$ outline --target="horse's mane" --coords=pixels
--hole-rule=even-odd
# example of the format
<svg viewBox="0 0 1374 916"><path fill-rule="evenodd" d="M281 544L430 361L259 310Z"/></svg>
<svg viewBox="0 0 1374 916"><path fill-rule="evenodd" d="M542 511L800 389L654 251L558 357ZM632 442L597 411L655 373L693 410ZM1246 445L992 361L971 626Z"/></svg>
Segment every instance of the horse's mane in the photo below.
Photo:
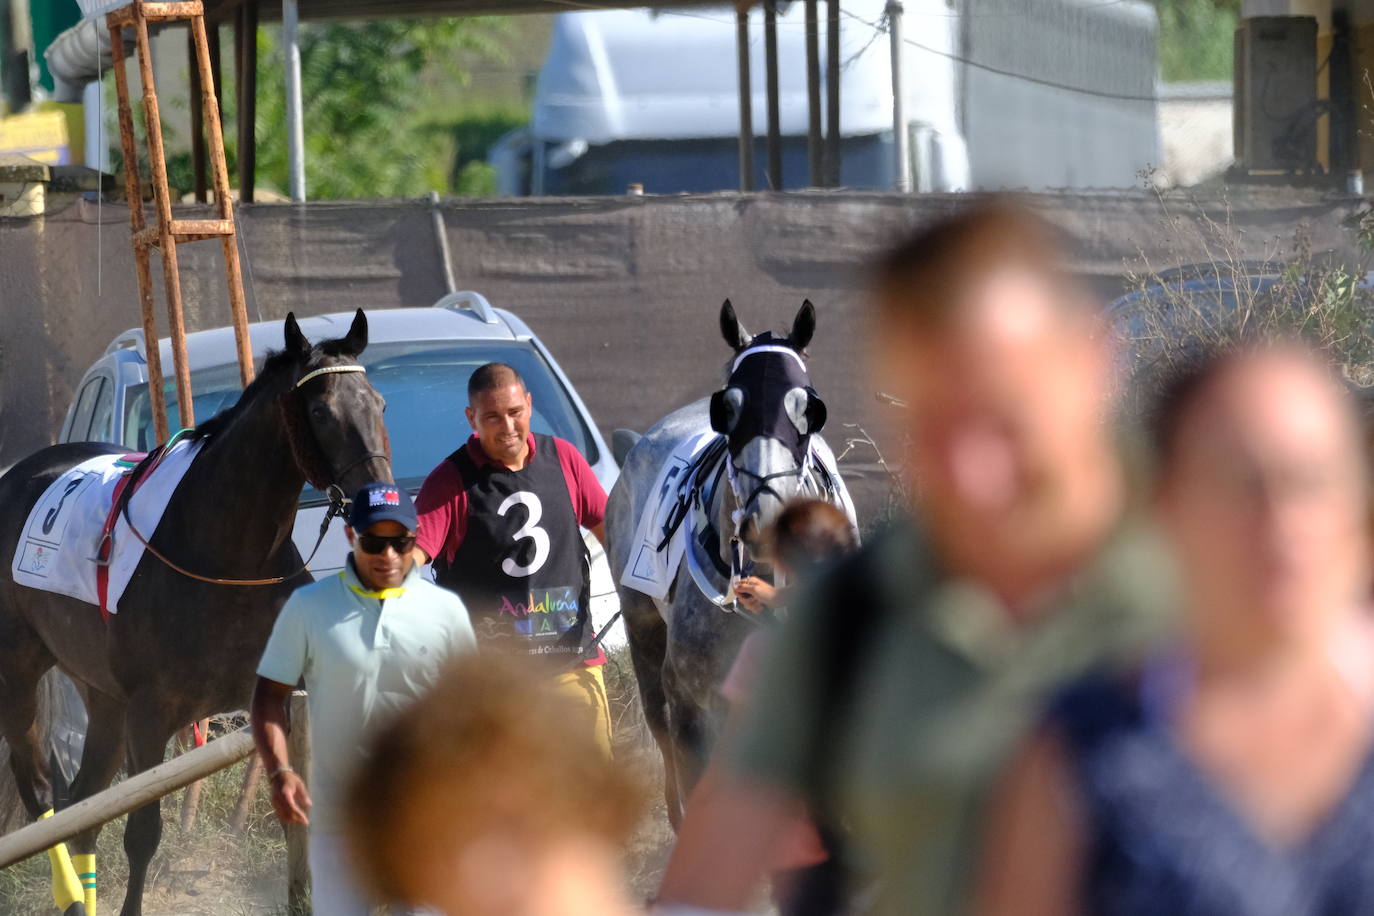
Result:
<svg viewBox="0 0 1374 916"><path fill-rule="evenodd" d="M194 441L209 439L224 431L240 416L262 391L275 384L285 368L295 364L295 358L285 350L269 350L261 371L242 393L236 402L196 426L188 438Z"/></svg>
<svg viewBox="0 0 1374 916"><path fill-rule="evenodd" d="M189 437L193 441L211 438L230 426L234 421L262 391L277 382L277 377L288 367L295 365L296 360L288 351L284 350L269 350L261 370L250 384L241 394L236 402L195 427ZM313 347L303 362L308 366L321 356L331 357L352 356L345 348L347 344L344 337L323 341Z"/></svg>
<svg viewBox="0 0 1374 916"><path fill-rule="evenodd" d="M308 368L322 357L354 357L345 338L336 338L315 344L302 361L286 350L269 350L261 371L234 404L197 426L189 437L193 441L211 439L231 426L240 415L261 395L266 396L275 387L280 387L280 377L301 362ZM328 458L322 453L310 432L303 404L299 398L288 397L293 388L287 387L275 393L277 405L295 463L310 484L322 490L334 479Z"/></svg>

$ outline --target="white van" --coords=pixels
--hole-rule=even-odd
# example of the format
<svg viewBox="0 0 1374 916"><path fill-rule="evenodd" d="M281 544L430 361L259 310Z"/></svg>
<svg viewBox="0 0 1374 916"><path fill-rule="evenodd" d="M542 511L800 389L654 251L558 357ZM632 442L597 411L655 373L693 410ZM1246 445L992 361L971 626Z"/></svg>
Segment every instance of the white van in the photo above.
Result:
<svg viewBox="0 0 1374 916"><path fill-rule="evenodd" d="M1128 0L1108 6L1092 0L905 0L904 89L915 190L954 191L980 188L1133 187L1139 173L1157 160L1159 144L1154 99L1157 19L1150 3ZM491 155L501 193L511 195L622 194L634 182L651 194L738 189L738 100L734 8L722 6L563 13L556 17L550 48L538 78L531 124L499 140ZM890 44L883 19L886 0L846 0L841 6L841 185L854 189L890 189L895 182ZM779 88L784 188L802 188L808 181L804 3L781 3L778 20ZM750 13L753 122L756 138L755 187L765 188L767 106L761 9Z"/></svg>

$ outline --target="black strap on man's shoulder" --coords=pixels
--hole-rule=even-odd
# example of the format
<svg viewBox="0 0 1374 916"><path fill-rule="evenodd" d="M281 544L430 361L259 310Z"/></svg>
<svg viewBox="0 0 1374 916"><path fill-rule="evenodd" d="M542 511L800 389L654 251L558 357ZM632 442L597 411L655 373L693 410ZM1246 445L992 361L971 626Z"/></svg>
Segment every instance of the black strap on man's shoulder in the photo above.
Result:
<svg viewBox="0 0 1374 916"><path fill-rule="evenodd" d="M469 443L465 442L444 459L456 466L465 488L469 485L476 470L476 465L469 452Z"/></svg>
<svg viewBox="0 0 1374 916"><path fill-rule="evenodd" d="M819 695L822 708L817 711L817 744L824 756L818 768L817 803L830 816L829 823L840 823L835 816L838 784L834 776L840 762L835 754L848 744L847 723L852 721L855 708L862 699L858 694L860 674L868 669L881 631L895 609L890 606L889 591L881 586L885 577L883 559L891 549L886 545L894 532L882 532L858 551L845 558L832 568L819 584L822 620L816 629L824 649L819 655L817 675L822 685Z"/></svg>

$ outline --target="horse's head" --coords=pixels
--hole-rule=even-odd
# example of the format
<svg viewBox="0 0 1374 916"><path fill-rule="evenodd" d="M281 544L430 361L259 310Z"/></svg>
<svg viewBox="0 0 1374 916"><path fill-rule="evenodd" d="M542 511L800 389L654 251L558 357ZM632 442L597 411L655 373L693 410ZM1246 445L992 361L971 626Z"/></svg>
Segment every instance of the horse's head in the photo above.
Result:
<svg viewBox="0 0 1374 916"><path fill-rule="evenodd" d="M737 506L736 534L756 553L760 534L773 522L785 503L799 495L812 435L819 432L826 420L826 407L811 385L803 354L815 331L815 310L809 300L804 301L786 337L767 332L755 336L743 329L729 300L724 301L720 315L720 330L734 351L725 387L713 395L710 402L711 427L727 438L731 472L730 479Z"/></svg>
<svg viewBox="0 0 1374 916"><path fill-rule="evenodd" d="M285 318L285 356L292 362L295 374L279 399L294 459L307 480L322 492L334 484L348 498L366 483L376 480L392 482L389 444L382 416L385 403L369 382L357 358L367 346L368 332L365 313L359 308L346 336L313 344L304 336L292 312Z"/></svg>

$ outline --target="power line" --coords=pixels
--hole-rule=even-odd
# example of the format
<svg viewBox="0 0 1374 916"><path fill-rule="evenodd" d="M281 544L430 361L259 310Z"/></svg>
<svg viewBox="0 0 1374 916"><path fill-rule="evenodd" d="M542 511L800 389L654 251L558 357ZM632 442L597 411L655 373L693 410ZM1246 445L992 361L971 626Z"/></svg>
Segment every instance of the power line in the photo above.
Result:
<svg viewBox="0 0 1374 916"><path fill-rule="evenodd" d="M1129 101L1159 101L1158 96L1111 92L1082 87L1050 80L991 66L954 53L928 46L909 38L903 38L904 43L925 51L981 70L1043 86L1093 96ZM886 33L888 29L888 21L886 16L879 22L869 21L841 8L841 13L851 19L877 31ZM1120 0L1110 0L1090 9L1113 5Z"/></svg>
<svg viewBox="0 0 1374 916"><path fill-rule="evenodd" d="M926 51L985 71L1039 85L1086 95L1119 100L1156 102L1160 99L1155 95L1144 95L1112 92L1087 88L1040 78L999 68L921 44L911 39L903 39L905 43Z"/></svg>

